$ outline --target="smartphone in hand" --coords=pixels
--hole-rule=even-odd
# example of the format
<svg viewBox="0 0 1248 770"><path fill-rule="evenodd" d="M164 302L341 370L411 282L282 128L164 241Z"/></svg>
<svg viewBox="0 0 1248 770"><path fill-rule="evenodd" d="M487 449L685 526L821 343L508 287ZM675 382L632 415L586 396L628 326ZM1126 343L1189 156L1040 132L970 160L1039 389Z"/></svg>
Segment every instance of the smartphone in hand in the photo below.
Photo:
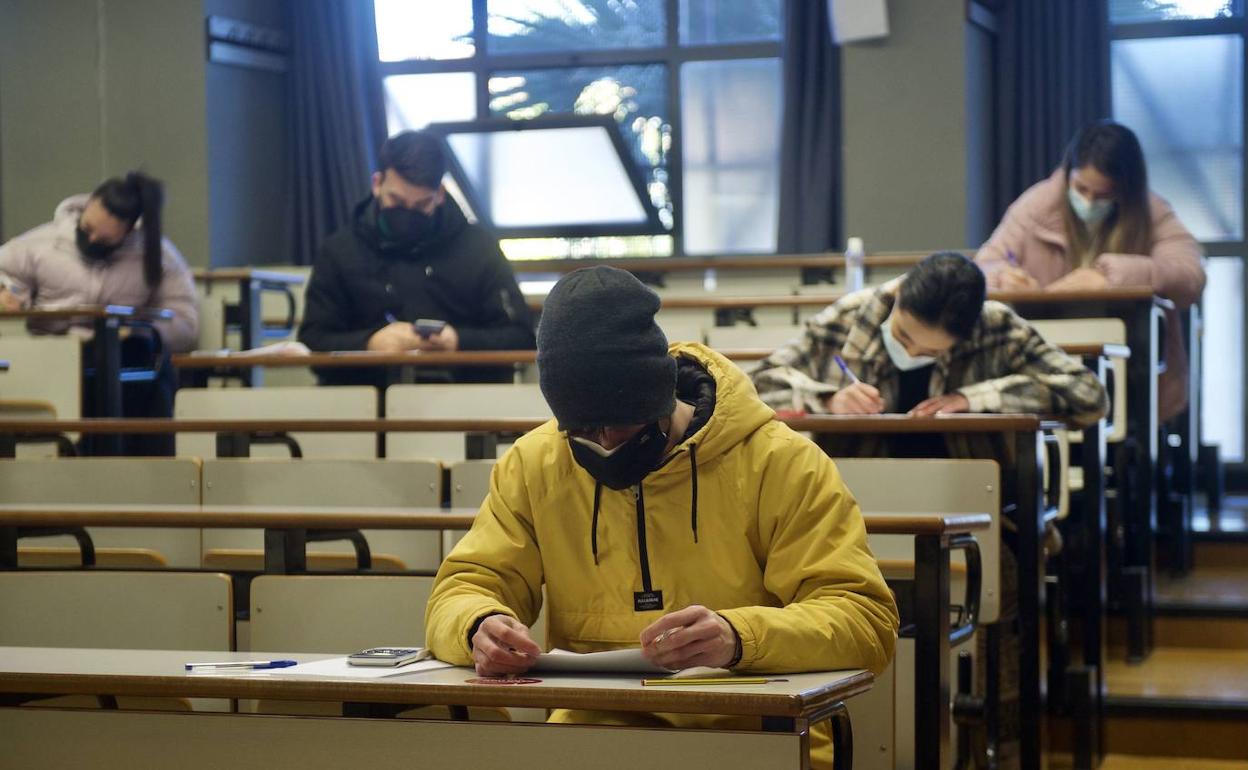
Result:
<svg viewBox="0 0 1248 770"><path fill-rule="evenodd" d="M413 328L418 335L423 339L427 339L440 331L446 326L446 322L442 320L430 319L417 319L413 324Z"/></svg>
<svg viewBox="0 0 1248 770"><path fill-rule="evenodd" d="M413 662L430 658L431 654L428 648L410 647L378 647L366 649L348 656L348 664L355 666L371 666L394 667L400 666Z"/></svg>

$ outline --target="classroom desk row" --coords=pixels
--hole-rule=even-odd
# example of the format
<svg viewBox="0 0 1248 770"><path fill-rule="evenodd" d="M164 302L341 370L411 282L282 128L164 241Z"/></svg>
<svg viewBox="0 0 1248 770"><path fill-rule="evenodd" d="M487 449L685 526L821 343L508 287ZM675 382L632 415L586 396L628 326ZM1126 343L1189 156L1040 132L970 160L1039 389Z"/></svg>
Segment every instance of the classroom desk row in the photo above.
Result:
<svg viewBox="0 0 1248 770"><path fill-rule="evenodd" d="M869 534L913 536L915 557L913 579L889 581L903 610L903 635L915 639L914 695L915 753L922 767L947 768L949 756L950 676L950 648L969 637L976 627L981 564L973 533L988 529L992 518L987 514L940 515L932 514L865 514L864 521ZM39 534L57 528L96 526L100 527L263 528L265 532L265 572L279 574L306 573L306 545L317 532L339 535L366 529L442 530L471 528L476 512L427 509L275 508L234 506L0 505L0 569L17 569L17 544L25 531ZM963 621L957 628L951 628L950 559L953 550L967 553L968 575ZM246 596L247 583L235 580L236 592Z"/></svg>
<svg viewBox="0 0 1248 770"><path fill-rule="evenodd" d="M762 685L646 688L634 676L546 674L524 686L477 683L471 669L449 668L370 680L300 675L260 676L185 671L182 664L194 660L249 660L257 654L183 651L88 650L0 647L0 732L8 736L6 755L20 767L151 767L175 761L186 770L236 766L244 756L249 766L406 768L411 766L545 768L554 761L593 757L594 767L632 770L640 747L666 767L781 768L792 770L808 767L809 726L831 718L837 770L852 767L852 743L844 700L870 689L873 677L866 671L790 674ZM388 719L404 705L449 705L461 719L468 706L548 708L734 715L760 718L758 729L746 731L661 730L638 727L597 727L499 722L451 722ZM344 702L342 718L18 708L38 696L61 694L158 696ZM264 656L309 662L334 656L267 651Z"/></svg>

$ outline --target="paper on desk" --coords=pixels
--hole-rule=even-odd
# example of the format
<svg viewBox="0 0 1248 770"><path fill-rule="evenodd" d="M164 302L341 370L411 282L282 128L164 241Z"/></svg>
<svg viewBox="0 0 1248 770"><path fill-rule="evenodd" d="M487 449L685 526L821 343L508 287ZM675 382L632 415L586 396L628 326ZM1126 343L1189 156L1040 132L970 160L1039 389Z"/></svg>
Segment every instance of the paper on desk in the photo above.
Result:
<svg viewBox="0 0 1248 770"><path fill-rule="evenodd" d="M373 679L384 678L451 667L452 664L433 659L424 660L397 667L349 666L346 657L339 657L304 663L287 668L268 670L263 673L278 676L284 675L305 676L330 676L340 678L363 679Z"/></svg>
<svg viewBox="0 0 1248 770"><path fill-rule="evenodd" d="M538 656L536 664L532 670L552 672L643 673L670 674L671 670L657 666L643 657L640 648L625 649L581 654L558 649Z"/></svg>

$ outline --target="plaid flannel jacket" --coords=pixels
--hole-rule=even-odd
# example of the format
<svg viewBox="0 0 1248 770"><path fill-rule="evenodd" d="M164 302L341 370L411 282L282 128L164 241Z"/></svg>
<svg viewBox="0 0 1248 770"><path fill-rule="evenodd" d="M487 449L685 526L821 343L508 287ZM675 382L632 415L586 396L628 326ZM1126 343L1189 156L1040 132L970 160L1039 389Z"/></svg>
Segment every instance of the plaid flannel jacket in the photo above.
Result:
<svg viewBox="0 0 1248 770"><path fill-rule="evenodd" d="M936 359L929 387L930 397L956 391L966 397L971 412L1030 413L1063 417L1075 426L1089 425L1105 413L1108 400L1103 386L1092 372L1051 344L1008 307L995 301L986 301L973 334ZM848 294L808 321L804 335L771 354L749 373L760 395L772 408L801 410L810 413L827 413L826 399L851 382L832 359L838 353L858 379L878 387L887 411L896 411L900 377L883 344L880 326L891 313L899 281L895 280L881 286Z"/></svg>

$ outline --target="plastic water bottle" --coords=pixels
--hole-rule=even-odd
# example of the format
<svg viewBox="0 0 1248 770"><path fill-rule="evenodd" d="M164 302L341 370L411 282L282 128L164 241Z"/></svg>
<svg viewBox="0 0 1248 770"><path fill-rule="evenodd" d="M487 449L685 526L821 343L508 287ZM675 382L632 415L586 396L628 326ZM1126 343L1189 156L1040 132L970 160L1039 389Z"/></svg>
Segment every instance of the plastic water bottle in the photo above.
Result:
<svg viewBox="0 0 1248 770"><path fill-rule="evenodd" d="M850 237L847 241L845 253L846 269L846 282L848 291L857 291L863 289L865 282L864 278L865 268L865 252L863 239L859 237Z"/></svg>

